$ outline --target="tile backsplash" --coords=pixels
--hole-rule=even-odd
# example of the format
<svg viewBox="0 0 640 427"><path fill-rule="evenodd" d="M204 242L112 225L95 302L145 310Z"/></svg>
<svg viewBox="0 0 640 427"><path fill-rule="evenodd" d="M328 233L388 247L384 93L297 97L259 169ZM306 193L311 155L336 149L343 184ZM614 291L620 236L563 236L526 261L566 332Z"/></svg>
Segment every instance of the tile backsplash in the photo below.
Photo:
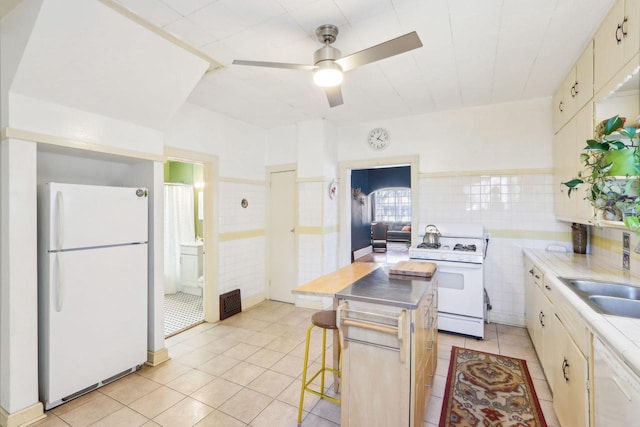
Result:
<svg viewBox="0 0 640 427"><path fill-rule="evenodd" d="M571 250L570 224L556 220L553 213L553 177L551 173L532 173L528 174L490 174L459 176L422 177L420 181L420 223L456 222L482 224L491 237L486 253L485 266L485 286L493 308L489 313L489 320L502 323L524 325L524 260L521 248L545 248L550 245L559 246Z"/></svg>

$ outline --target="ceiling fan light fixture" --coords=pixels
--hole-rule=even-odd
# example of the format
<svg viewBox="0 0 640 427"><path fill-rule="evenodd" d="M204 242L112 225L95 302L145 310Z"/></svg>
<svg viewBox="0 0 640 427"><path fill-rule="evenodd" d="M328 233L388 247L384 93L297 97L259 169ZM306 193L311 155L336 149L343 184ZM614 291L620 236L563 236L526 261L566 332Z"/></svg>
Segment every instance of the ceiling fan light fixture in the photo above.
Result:
<svg viewBox="0 0 640 427"><path fill-rule="evenodd" d="M339 65L333 62L328 62L328 61L319 64L317 69L314 72L313 80L316 85L322 87L333 87L338 85L342 83L343 79L343 75L342 70Z"/></svg>

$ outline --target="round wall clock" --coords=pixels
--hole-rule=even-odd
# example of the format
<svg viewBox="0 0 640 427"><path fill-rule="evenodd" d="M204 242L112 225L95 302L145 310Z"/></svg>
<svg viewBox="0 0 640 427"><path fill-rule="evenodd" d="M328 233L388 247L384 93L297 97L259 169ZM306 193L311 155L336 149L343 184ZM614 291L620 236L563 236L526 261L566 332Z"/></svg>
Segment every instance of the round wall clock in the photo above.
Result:
<svg viewBox="0 0 640 427"><path fill-rule="evenodd" d="M368 138L368 143L370 147L375 150L383 150L389 145L390 141L390 137L388 131L382 128L376 128L371 131Z"/></svg>

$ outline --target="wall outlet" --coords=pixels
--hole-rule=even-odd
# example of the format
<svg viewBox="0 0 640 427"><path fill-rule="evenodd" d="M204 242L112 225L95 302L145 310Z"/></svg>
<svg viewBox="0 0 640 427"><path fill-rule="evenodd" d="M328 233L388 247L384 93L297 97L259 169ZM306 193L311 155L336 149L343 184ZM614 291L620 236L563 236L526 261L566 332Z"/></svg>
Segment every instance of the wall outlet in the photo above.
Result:
<svg viewBox="0 0 640 427"><path fill-rule="evenodd" d="M484 238L485 242L489 242L491 237L490 234L491 233L484 233Z"/></svg>
<svg viewBox="0 0 640 427"><path fill-rule="evenodd" d="M628 252L624 252L623 255L623 260L622 264L623 268L624 269L628 271L630 270L630 255Z"/></svg>
<svg viewBox="0 0 640 427"><path fill-rule="evenodd" d="M626 232L623 232L623 241L622 239L623 247L623 251L629 252L630 250L630 234Z"/></svg>

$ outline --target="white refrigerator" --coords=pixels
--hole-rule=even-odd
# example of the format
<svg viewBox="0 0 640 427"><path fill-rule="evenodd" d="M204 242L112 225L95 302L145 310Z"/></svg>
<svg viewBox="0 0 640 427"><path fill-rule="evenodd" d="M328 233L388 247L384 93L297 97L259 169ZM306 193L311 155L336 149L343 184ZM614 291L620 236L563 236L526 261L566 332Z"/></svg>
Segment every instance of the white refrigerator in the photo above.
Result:
<svg viewBox="0 0 640 427"><path fill-rule="evenodd" d="M39 185L38 198L39 270L38 274L39 336L39 369L40 399L48 410L136 370L147 359L148 219L148 198L146 189L53 183Z"/></svg>

